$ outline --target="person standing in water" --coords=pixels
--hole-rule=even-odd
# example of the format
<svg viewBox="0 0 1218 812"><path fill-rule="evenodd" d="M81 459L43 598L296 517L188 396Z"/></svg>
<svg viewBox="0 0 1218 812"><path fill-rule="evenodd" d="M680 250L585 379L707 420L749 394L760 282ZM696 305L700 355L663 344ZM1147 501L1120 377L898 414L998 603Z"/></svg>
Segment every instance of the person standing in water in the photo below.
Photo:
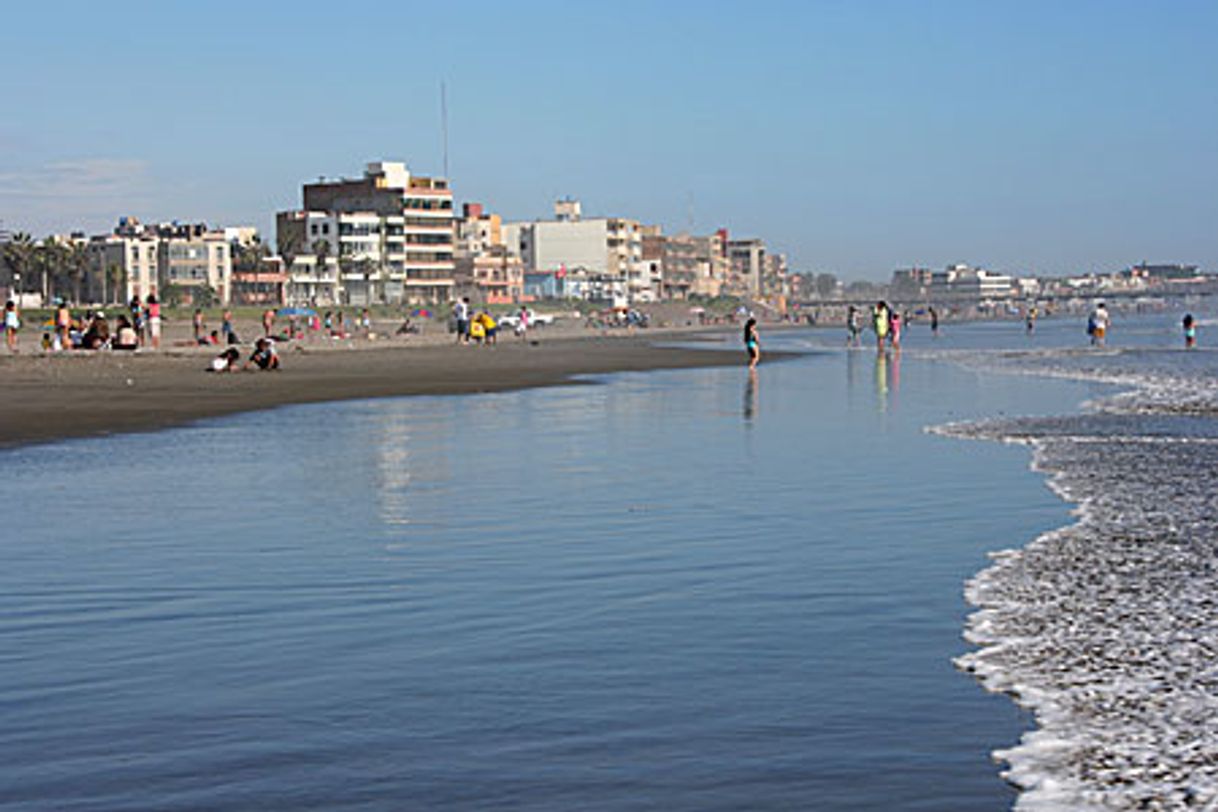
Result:
<svg viewBox="0 0 1218 812"><path fill-rule="evenodd" d="M889 328L891 345L894 349L899 351L901 338L902 326L902 315L898 310L894 309L891 311Z"/></svg>
<svg viewBox="0 0 1218 812"><path fill-rule="evenodd" d="M848 306L847 317L848 339L848 346L858 346L860 339L861 326L858 308L852 304Z"/></svg>
<svg viewBox="0 0 1218 812"><path fill-rule="evenodd" d="M760 351L759 338L756 319L750 316L744 326L743 339L749 359L749 369L755 369L760 359Z"/></svg>
<svg viewBox="0 0 1218 812"><path fill-rule="evenodd" d="M889 309L887 305L884 301L880 301L873 307L873 326L877 339L877 351L882 352L884 349L885 343L889 330Z"/></svg>
<svg viewBox="0 0 1218 812"><path fill-rule="evenodd" d="M1038 316L1038 308L1033 304L1028 309L1026 316L1026 331L1029 335L1033 333L1035 329L1036 320Z"/></svg>
<svg viewBox="0 0 1218 812"><path fill-rule="evenodd" d="M1088 331L1091 337L1091 345L1104 346L1106 341L1106 335L1111 323L1111 319L1103 302L1099 302L1091 314L1088 321Z"/></svg>
<svg viewBox="0 0 1218 812"><path fill-rule="evenodd" d="M1182 320L1182 324L1186 349L1193 349L1196 345L1196 329L1194 317L1191 313L1186 313Z"/></svg>

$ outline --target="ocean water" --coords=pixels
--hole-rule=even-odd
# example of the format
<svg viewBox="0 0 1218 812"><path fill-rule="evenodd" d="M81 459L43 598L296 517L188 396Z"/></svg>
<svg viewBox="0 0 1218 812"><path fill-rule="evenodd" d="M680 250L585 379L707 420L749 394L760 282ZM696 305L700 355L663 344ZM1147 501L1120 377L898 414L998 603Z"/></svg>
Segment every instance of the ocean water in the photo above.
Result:
<svg viewBox="0 0 1218 812"><path fill-rule="evenodd" d="M1006 439L1115 393L1127 381L1070 370L1069 330L1043 327L1031 353L1018 326L959 325L934 342L914 328L902 358L840 348L835 330L765 336L766 345L810 349L808 356L761 367L609 375L586 385L471 397L437 397L297 406L147 434L72 441L3 452L4 567L0 569L0 809L803 809L1003 810L1018 801L990 756L1060 717L983 691L955 665L984 674L997 692L1031 675L986 653L1003 638L988 588L988 552L1046 539L1072 518L1018 444L967 442L923 429L951 423L952 433ZM1033 738L1036 763L1014 754L1009 778L1028 788L1059 766Z"/></svg>

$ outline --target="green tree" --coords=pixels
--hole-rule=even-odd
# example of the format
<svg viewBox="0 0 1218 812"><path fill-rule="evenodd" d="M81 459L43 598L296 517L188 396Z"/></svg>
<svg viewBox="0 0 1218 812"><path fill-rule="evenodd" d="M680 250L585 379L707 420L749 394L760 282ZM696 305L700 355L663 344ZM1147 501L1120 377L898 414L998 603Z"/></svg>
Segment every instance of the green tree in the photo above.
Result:
<svg viewBox="0 0 1218 812"><path fill-rule="evenodd" d="M67 247L65 255L68 277L71 287L73 300L78 302L82 301L82 283L89 267L90 259L87 244L79 242L73 242Z"/></svg>
<svg viewBox="0 0 1218 812"><path fill-rule="evenodd" d="M168 283L161 286L160 293L161 302L166 306L172 308L180 307L185 299L185 289L180 285L172 283Z"/></svg>
<svg viewBox="0 0 1218 812"><path fill-rule="evenodd" d="M122 303L125 294L120 293L120 289L125 288L127 277L126 270L120 265L116 263L112 263L106 268L105 277L110 283L111 294L114 302Z"/></svg>
<svg viewBox="0 0 1218 812"><path fill-rule="evenodd" d="M831 297L836 292L838 284L838 280L835 275L828 273L820 273L815 276L814 284L817 295L822 299Z"/></svg>
<svg viewBox="0 0 1218 812"><path fill-rule="evenodd" d="M216 307L220 302L219 296L213 287L206 284L193 289L192 296L192 304L196 307L206 309Z"/></svg>
<svg viewBox="0 0 1218 812"><path fill-rule="evenodd" d="M27 285L31 274L34 269L34 258L35 246L30 235L24 232L17 232L11 239L3 245L2 258L10 273L13 287L18 292L24 288L23 283Z"/></svg>
<svg viewBox="0 0 1218 812"><path fill-rule="evenodd" d="M49 301L57 295L57 285L64 272L66 264L64 247L53 237L48 237L35 249L34 260L36 272L41 274L44 303Z"/></svg>

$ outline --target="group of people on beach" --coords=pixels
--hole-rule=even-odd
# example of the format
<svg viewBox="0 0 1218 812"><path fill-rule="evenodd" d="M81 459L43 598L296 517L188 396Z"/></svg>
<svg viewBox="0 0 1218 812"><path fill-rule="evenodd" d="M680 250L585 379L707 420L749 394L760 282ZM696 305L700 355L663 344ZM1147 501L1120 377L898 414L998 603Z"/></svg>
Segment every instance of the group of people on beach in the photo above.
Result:
<svg viewBox="0 0 1218 812"><path fill-rule="evenodd" d="M74 350L112 350L133 351L145 346L159 349L161 341L161 307L155 295L151 294L143 301L134 296L127 312L120 313L114 320L113 326L104 310L87 310L78 317L73 314L66 301L57 300L52 316L42 334L41 347L44 351L55 352ZM21 316L16 302L10 300L5 303L4 318L5 343L10 353L19 352L19 336L22 325Z"/></svg>
<svg viewBox="0 0 1218 812"><path fill-rule="evenodd" d="M461 344L492 345L496 344L500 325L486 307L475 313L471 306L469 297L463 297L454 303L452 312L455 327L456 343ZM521 306L514 331L519 339L525 339L531 324L531 315L527 307Z"/></svg>
<svg viewBox="0 0 1218 812"><path fill-rule="evenodd" d="M207 370L211 372L227 372L259 370L264 371L272 371L280 369L280 359L276 351L274 339L263 337L256 340L253 352L243 365L240 360L242 352L235 346L230 346L214 358Z"/></svg>

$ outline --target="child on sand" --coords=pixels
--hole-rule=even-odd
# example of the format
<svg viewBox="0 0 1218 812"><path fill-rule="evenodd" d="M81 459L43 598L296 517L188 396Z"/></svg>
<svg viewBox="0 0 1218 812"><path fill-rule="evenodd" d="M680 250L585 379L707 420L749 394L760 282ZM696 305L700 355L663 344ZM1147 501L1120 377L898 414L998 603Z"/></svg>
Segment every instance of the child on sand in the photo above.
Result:
<svg viewBox="0 0 1218 812"><path fill-rule="evenodd" d="M18 331L20 327L19 313L15 302L11 300L6 302L4 318L4 325L6 344L9 351L13 353L17 352L18 346Z"/></svg>

